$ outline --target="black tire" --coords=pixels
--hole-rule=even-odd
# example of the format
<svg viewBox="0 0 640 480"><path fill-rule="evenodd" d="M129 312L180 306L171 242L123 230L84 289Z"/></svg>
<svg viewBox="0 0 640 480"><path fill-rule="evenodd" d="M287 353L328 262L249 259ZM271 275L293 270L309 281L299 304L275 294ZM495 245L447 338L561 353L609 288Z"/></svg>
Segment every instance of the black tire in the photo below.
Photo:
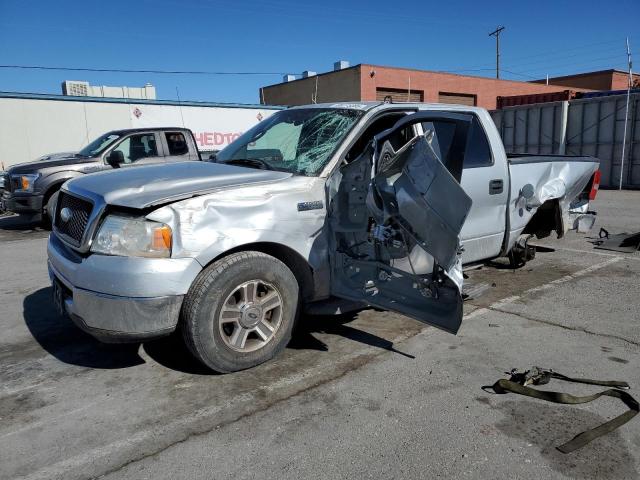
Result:
<svg viewBox="0 0 640 480"><path fill-rule="evenodd" d="M192 285L184 300L181 315L181 328L185 343L195 358L214 371L226 373L247 369L268 361L282 351L290 341L292 330L299 311L299 288L296 278L286 265L272 256L257 251L246 251L229 255L211 264L200 273ZM220 318L221 311L226 301L242 284L254 280L266 282L276 289L281 301L279 313L279 324L268 343L254 351L235 351L224 338Z"/></svg>
<svg viewBox="0 0 640 480"><path fill-rule="evenodd" d="M51 228L53 219L53 214L55 207L59 194L59 190L57 190L49 197L45 206L43 213L42 219L42 223L45 228Z"/></svg>

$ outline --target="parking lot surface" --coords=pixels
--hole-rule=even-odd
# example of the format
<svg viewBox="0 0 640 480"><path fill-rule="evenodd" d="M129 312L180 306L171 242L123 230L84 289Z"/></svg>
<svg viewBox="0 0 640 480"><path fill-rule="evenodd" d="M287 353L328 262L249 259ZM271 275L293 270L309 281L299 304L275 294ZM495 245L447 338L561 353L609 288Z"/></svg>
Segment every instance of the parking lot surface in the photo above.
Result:
<svg viewBox="0 0 640 480"><path fill-rule="evenodd" d="M370 310L336 318L305 317L290 347L272 362L250 370L228 375L213 375L192 361L178 339L170 338L143 344L107 345L95 341L53 311L46 268L46 232L12 218L0 218L0 259L3 267L0 288L3 334L0 340L0 478L266 478L592 478L612 479L640 477L640 422L638 418L576 452L564 456L554 447L624 411L621 402L607 398L582 406L557 405L513 395L491 395L482 390L512 368L548 367L571 376L628 381L634 387L640 386L640 255L594 250L587 237L594 237L601 226L613 233L640 231L640 192L602 191L593 206L599 213L595 229L588 236L571 232L566 238L535 241L541 247L534 261L515 271L500 262L469 272L469 283L488 287L484 294L465 303L465 320L456 337L395 314ZM551 389L581 394L602 389L553 381Z"/></svg>

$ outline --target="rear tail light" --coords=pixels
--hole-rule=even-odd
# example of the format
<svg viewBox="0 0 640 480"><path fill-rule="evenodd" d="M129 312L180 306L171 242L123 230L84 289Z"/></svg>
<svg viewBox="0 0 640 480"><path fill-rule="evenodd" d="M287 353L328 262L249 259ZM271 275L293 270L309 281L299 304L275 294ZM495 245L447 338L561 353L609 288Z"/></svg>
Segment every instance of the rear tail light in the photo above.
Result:
<svg viewBox="0 0 640 480"><path fill-rule="evenodd" d="M591 187L589 194L589 199L590 201L595 200L596 196L598 192L601 178L601 174L600 170L597 170L594 174L592 178L592 182Z"/></svg>

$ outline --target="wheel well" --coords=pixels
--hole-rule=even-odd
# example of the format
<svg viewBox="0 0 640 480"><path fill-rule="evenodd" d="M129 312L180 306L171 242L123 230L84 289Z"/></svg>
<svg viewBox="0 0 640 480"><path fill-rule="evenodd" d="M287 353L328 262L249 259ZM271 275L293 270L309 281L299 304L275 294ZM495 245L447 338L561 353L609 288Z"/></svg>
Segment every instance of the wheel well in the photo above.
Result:
<svg viewBox="0 0 640 480"><path fill-rule="evenodd" d="M314 280L312 268L304 258L296 251L286 246L280 244L268 242L257 242L255 243L245 244L225 252L212 260L212 263L228 255L242 251L258 251L273 256L282 262L291 270L299 284L303 300L309 300L313 298L314 292Z"/></svg>
<svg viewBox="0 0 640 480"><path fill-rule="evenodd" d="M67 179L60 181L53 184L49 186L49 187L46 191L43 197L43 208L47 206L46 205L48 201L55 192L58 191Z"/></svg>
<svg viewBox="0 0 640 480"><path fill-rule="evenodd" d="M540 206L523 231L522 234L532 234L539 238L543 238L548 237L554 230L560 239L564 234L562 215L558 199L553 199L547 201Z"/></svg>

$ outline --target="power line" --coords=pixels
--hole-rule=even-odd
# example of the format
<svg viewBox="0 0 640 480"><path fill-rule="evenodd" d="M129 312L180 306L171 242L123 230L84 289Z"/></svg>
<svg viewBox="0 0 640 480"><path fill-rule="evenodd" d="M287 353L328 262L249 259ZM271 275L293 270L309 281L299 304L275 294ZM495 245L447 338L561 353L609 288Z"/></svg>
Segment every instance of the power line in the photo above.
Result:
<svg viewBox="0 0 640 480"><path fill-rule="evenodd" d="M290 72L233 72L211 71L190 71L168 70L146 70L124 69L91 68L69 67L57 67L37 65L0 65L1 69L19 69L42 70L69 71L97 72L102 73L148 73L152 74L183 75L248 75L256 76L261 75L283 75L290 74Z"/></svg>
<svg viewBox="0 0 640 480"><path fill-rule="evenodd" d="M622 40L611 40L611 41L592 43L559 50L548 51L535 54L522 56L520 55L512 57L500 55L503 61L507 60L514 59L519 63L515 64L511 64L511 66L520 65L525 65L529 63L538 63L538 61L534 62L521 62L519 61L543 56L546 57L559 57L552 60L559 60L563 58L573 57L584 54L592 54L592 51L579 52L571 55L566 55L567 52L571 52L596 46L609 45L620 42ZM461 68L455 67L452 69L439 69L442 71L453 73L477 71L485 71L494 70L494 68L483 68L486 67L491 67L496 64L490 63L484 63L470 66L466 68ZM541 61L546 61L546 59Z"/></svg>
<svg viewBox="0 0 640 480"><path fill-rule="evenodd" d="M580 50L586 48L603 45L609 45L620 42L620 38L616 40L614 40L603 42L599 42L578 46L573 47L565 49L565 48L561 49L561 53L572 52L576 50ZM519 59L517 60L533 58L542 56L555 55L560 51L556 49L557 50L541 52L536 54L523 56L512 57Z"/></svg>
<svg viewBox="0 0 640 480"><path fill-rule="evenodd" d="M510 67L530 66L540 64L548 65L551 62L557 62L566 59L572 59L584 56L587 59L592 58L596 55L613 54L620 54L620 47L609 47L603 50L587 50L567 55L549 55L542 59L522 62L518 61L514 63L508 63Z"/></svg>
<svg viewBox="0 0 640 480"><path fill-rule="evenodd" d="M595 58L593 58L585 62L561 63L552 64L535 68L531 70L527 70L519 72L515 72L517 73L526 75L542 71L552 72L556 70L557 72L558 68L566 67L561 70L565 71L573 67L587 66L596 63L618 59L622 60L622 53L617 55Z"/></svg>
<svg viewBox="0 0 640 480"><path fill-rule="evenodd" d="M503 68L502 71L510 74L518 76L523 78L538 79L538 77L533 76L516 72L509 70Z"/></svg>
<svg viewBox="0 0 640 480"><path fill-rule="evenodd" d="M540 76L533 76L529 74L541 71L547 73L551 67L551 69L556 69L559 67L568 67L586 65L607 60L621 59L622 53L611 55L595 58L590 58L585 62L581 62L580 60L571 62L564 61L564 58L575 58L577 55L570 55L563 58L553 58L551 63L540 64L543 62L538 61L527 63L508 64L508 68L519 67L526 67L541 64L542 65L521 72L517 72L501 68L501 71L513 74L537 79ZM446 73L484 72L485 71L495 71L495 67L493 68L471 68L467 69L439 70Z"/></svg>

